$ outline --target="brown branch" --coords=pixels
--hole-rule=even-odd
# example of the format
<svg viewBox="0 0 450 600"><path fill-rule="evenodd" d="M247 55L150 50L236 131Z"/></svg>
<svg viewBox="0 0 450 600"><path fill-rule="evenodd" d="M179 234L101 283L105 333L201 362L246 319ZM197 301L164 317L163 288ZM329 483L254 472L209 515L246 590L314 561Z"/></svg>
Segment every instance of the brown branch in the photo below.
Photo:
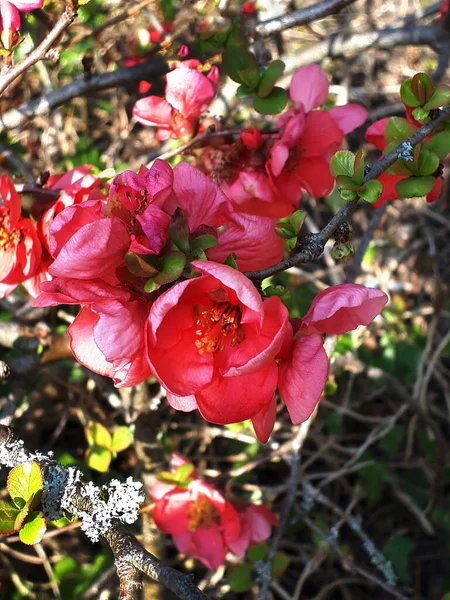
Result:
<svg viewBox="0 0 450 600"><path fill-rule="evenodd" d="M51 31L46 36L42 42L27 56L14 67L6 73L0 76L0 96L14 80L28 69L39 61L45 58L52 46L75 19L77 12L73 2L70 0L62 14Z"/></svg>
<svg viewBox="0 0 450 600"><path fill-rule="evenodd" d="M83 77L17 108L9 111L0 116L0 132L22 126L28 119L49 114L54 108L63 104L76 97L83 96L102 90L123 86L143 79L147 80L159 77L167 73L169 69L167 65L163 60L156 57L153 57L147 61L134 66L121 68L114 71L94 76L88 79Z"/></svg>
<svg viewBox="0 0 450 600"><path fill-rule="evenodd" d="M298 265L313 261L320 257L323 252L326 243L334 234L339 226L350 218L357 206L360 199L356 199L345 203L322 230L316 234L309 234L305 245L302 250L289 258L283 260L276 264L261 270L246 272L246 276L254 280L261 280ZM414 147L421 142L439 126L450 118L450 107L446 107L436 119L432 120L419 129L415 133L389 153L373 164L363 181L364 183L377 178L397 161L404 145L409 144Z"/></svg>
<svg viewBox="0 0 450 600"><path fill-rule="evenodd" d="M322 2L316 3L309 7L291 12L282 16L258 23L256 26L256 32L261 35L268 36L282 31L286 29L306 24L330 15L336 14L348 5L352 4L356 0L323 0Z"/></svg>

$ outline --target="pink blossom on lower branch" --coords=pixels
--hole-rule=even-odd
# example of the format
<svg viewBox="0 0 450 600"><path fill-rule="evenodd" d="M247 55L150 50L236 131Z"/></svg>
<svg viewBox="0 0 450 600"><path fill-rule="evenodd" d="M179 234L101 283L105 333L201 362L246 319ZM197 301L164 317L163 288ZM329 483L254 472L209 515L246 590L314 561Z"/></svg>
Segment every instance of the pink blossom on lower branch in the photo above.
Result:
<svg viewBox="0 0 450 600"><path fill-rule="evenodd" d="M161 473L152 487L151 494L154 500L153 519L158 528L172 536L177 547L183 554L197 558L210 569L215 569L223 563L228 551L243 557L249 545L262 543L270 536L272 526L278 525L278 518L266 506L243 503L235 500L229 500L212 486L199 478L192 463L175 454L171 461L171 473ZM183 475L182 470L190 465L192 469Z"/></svg>

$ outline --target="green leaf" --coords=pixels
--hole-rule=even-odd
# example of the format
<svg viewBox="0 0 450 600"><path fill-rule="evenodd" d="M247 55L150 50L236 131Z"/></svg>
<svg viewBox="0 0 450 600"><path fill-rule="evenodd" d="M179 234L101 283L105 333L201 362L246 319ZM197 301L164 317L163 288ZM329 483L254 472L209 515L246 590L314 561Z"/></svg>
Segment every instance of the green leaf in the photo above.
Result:
<svg viewBox="0 0 450 600"><path fill-rule="evenodd" d="M441 107L446 107L450 102L450 86L443 84L439 84L435 89L434 93L430 99L423 107L427 111Z"/></svg>
<svg viewBox="0 0 450 600"><path fill-rule="evenodd" d="M284 71L285 67L285 63L280 60L273 60L268 66L262 76L258 87L257 94L260 98L264 98L268 96L272 91L274 87L276 81L280 78Z"/></svg>
<svg viewBox="0 0 450 600"><path fill-rule="evenodd" d="M338 175L336 178L336 183L338 188L340 192L344 191L357 192L364 190L364 186L357 183L351 178L347 176L343 175Z"/></svg>
<svg viewBox="0 0 450 600"><path fill-rule="evenodd" d="M259 69L257 66L253 66L239 71L239 75L240 79L245 86L252 91L258 86L260 78L259 75Z"/></svg>
<svg viewBox="0 0 450 600"><path fill-rule="evenodd" d="M275 86L267 97L261 98L255 95L253 106L258 113L266 115L272 115L280 113L286 107L288 96L285 89Z"/></svg>
<svg viewBox="0 0 450 600"><path fill-rule="evenodd" d="M193 251L200 249L205 250L217 246L218 242L217 238L212 235L200 235L194 239L191 246Z"/></svg>
<svg viewBox="0 0 450 600"><path fill-rule="evenodd" d="M19 533L20 540L24 543L30 545L38 543L42 540L47 528L46 522L43 513L40 511L36 511L29 514L24 524L20 530Z"/></svg>
<svg viewBox="0 0 450 600"><path fill-rule="evenodd" d="M126 265L129 271L135 275L141 277L152 277L158 273L158 269L147 261L145 257L132 252L128 252L125 256Z"/></svg>
<svg viewBox="0 0 450 600"><path fill-rule="evenodd" d="M421 148L428 150L437 154L440 160L443 160L450 152L450 135L448 131L443 131L432 135L434 136L430 140L423 143Z"/></svg>
<svg viewBox="0 0 450 600"><path fill-rule="evenodd" d="M87 441L90 446L95 446L110 449L112 442L112 438L110 432L101 424L93 421L89 421L85 429L85 433Z"/></svg>
<svg viewBox="0 0 450 600"><path fill-rule="evenodd" d="M154 279L149 279L144 286L144 289L146 293L151 293L157 290L161 287L161 285L155 282Z"/></svg>
<svg viewBox="0 0 450 600"><path fill-rule="evenodd" d="M75 572L79 570L79 565L77 561L72 557L68 556L64 556L60 560L53 565L53 574L57 582L61 582L62 579L71 573Z"/></svg>
<svg viewBox="0 0 450 600"><path fill-rule="evenodd" d="M360 185L363 183L364 175L365 157L365 153L359 150L355 156L354 167L354 171L352 177L353 180Z"/></svg>
<svg viewBox="0 0 450 600"><path fill-rule="evenodd" d="M123 426L118 428L113 432L112 439L111 450L116 453L124 450L128 448L132 444L133 440L133 435L129 427Z"/></svg>
<svg viewBox="0 0 450 600"><path fill-rule="evenodd" d="M186 463L181 465L175 470L174 477L175 481L180 483L184 483L188 481L192 472L196 469L192 463Z"/></svg>
<svg viewBox="0 0 450 600"><path fill-rule="evenodd" d="M240 46L230 46L232 47L227 47L223 53L223 62L226 70L230 78L237 83L243 84L247 83L242 78L241 73L246 72L250 69L254 69L258 70L258 65L255 56Z"/></svg>
<svg viewBox="0 0 450 600"><path fill-rule="evenodd" d="M295 234L296 235L298 234L303 223L306 218L307 214L305 211L301 210L296 210L290 217L290 224L291 224Z"/></svg>
<svg viewBox="0 0 450 600"><path fill-rule="evenodd" d="M382 552L386 558L391 562L394 570L399 579L404 582L409 582L411 579L411 574L409 568L409 558L411 553L417 545L411 537L395 534L389 540L382 549Z"/></svg>
<svg viewBox="0 0 450 600"><path fill-rule="evenodd" d="M359 197L368 202L372 204L376 202L379 198L383 192L383 187L381 183L377 180L370 180L365 185L365 190L358 192Z"/></svg>
<svg viewBox="0 0 450 600"><path fill-rule="evenodd" d="M8 476L7 483L7 489L14 502L16 498L28 502L28 500L33 499L36 493L42 491L43 487L43 482L41 470L37 463L33 461L24 463L11 470Z"/></svg>
<svg viewBox="0 0 450 600"><path fill-rule="evenodd" d="M398 182L395 187L400 196L405 198L418 197L422 197L427 195L433 187L435 182L435 178L431 176L427 176L425 177L411 177L407 179L404 179Z"/></svg>
<svg viewBox="0 0 450 600"><path fill-rule="evenodd" d="M389 481L390 477L385 465L380 462L374 462L374 464L364 467L359 471L361 476L366 494L367 502L370 508L374 507L379 501L381 499L386 482ZM363 455L362 459L367 459L367 456Z"/></svg>
<svg viewBox="0 0 450 600"><path fill-rule="evenodd" d="M384 135L387 142L393 142L398 143L411 136L416 130L413 124L408 122L405 118L399 117L391 117L388 122L385 129Z"/></svg>
<svg viewBox="0 0 450 600"><path fill-rule="evenodd" d="M14 533L18 530L15 526L15 523L20 510L12 504L5 501L0 501L0 536L5 536L10 535Z"/></svg>
<svg viewBox="0 0 450 600"><path fill-rule="evenodd" d="M109 468L112 457L110 450L106 448L97 446L94 445L87 450L86 457L86 461L89 467L97 471L102 472L107 472Z"/></svg>
<svg viewBox="0 0 450 600"><path fill-rule="evenodd" d="M282 552L277 552L273 559L271 567L271 571L272 577L277 578L281 577L287 568L289 564L290 560L289 556Z"/></svg>
<svg viewBox="0 0 450 600"><path fill-rule="evenodd" d="M226 259L224 263L226 265L231 267L236 270L238 270L238 268L236 260L236 255L233 253L231 253Z"/></svg>
<svg viewBox="0 0 450 600"><path fill-rule="evenodd" d="M236 92L236 96L239 98L247 97L253 94L253 90L242 84L237 88Z"/></svg>
<svg viewBox="0 0 450 600"><path fill-rule="evenodd" d="M354 169L355 161L355 156L352 152L348 151L337 151L331 159L330 164L330 168L332 173L334 177L345 176L353 180Z"/></svg>
<svg viewBox="0 0 450 600"><path fill-rule="evenodd" d="M411 89L415 96L419 101L422 107L432 96L434 92L434 86L430 76L425 73L418 73L413 76L411 84Z"/></svg>
<svg viewBox="0 0 450 600"><path fill-rule="evenodd" d="M276 234L280 237L284 239L290 239L294 237L295 238L296 237L296 233L290 224L279 222L275 225L274 229Z"/></svg>
<svg viewBox="0 0 450 600"><path fill-rule="evenodd" d="M162 259L161 270L153 279L154 282L160 285L172 282L180 277L186 264L186 256L182 252L172 251L165 255Z"/></svg>
<svg viewBox="0 0 450 600"><path fill-rule="evenodd" d="M331 251L331 255L335 260L340 260L349 256L353 254L353 248L348 242L344 243L336 242L333 247Z"/></svg>
<svg viewBox="0 0 450 600"><path fill-rule="evenodd" d="M247 553L247 557L250 561L250 562L254 563L258 561L262 561L266 558L269 548L267 542L262 544L253 546L250 546Z"/></svg>
<svg viewBox="0 0 450 600"><path fill-rule="evenodd" d="M429 112L420 107L417 107L419 108L415 108L412 112L412 115L415 120L422 124L424 124L430 120L429 113Z"/></svg>
<svg viewBox="0 0 450 600"><path fill-rule="evenodd" d="M378 443L378 447L392 457L399 451L406 434L405 426L395 425Z"/></svg>
<svg viewBox="0 0 450 600"><path fill-rule="evenodd" d="M422 150L420 153L420 158L419 165L420 163L419 171L420 176L427 176L435 173L439 166L439 158L437 154L433 152L426 150Z"/></svg>
<svg viewBox="0 0 450 600"><path fill-rule="evenodd" d="M413 93L412 88L412 78L408 79L401 85L400 92L402 102L407 106L412 107L416 107L420 106L420 102Z"/></svg>
<svg viewBox="0 0 450 600"><path fill-rule="evenodd" d="M247 565L241 565L234 568L230 573L228 581L231 591L238 593L241 593L249 590L254 584L252 573L252 568Z"/></svg>

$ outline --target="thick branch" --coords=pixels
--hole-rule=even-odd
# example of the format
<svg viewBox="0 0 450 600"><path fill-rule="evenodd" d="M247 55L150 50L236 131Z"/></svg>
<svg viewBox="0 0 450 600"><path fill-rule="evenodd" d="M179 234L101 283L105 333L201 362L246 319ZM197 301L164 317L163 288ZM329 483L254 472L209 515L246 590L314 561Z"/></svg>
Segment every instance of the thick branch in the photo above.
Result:
<svg viewBox="0 0 450 600"><path fill-rule="evenodd" d="M347 6L356 1L354 0L325 0L308 7L297 10L281 16L265 21L261 22L256 25L256 32L261 35L268 36L296 26L300 26L325 17L337 13Z"/></svg>
<svg viewBox="0 0 450 600"><path fill-rule="evenodd" d="M322 230L317 234L310 234L307 242L302 250L289 258L269 267L256 271L247 272L246 274L250 279L261 280L295 266L316 260L322 254L326 243L334 234L339 226L350 218L360 200L356 199L345 203ZM385 156L379 159L371 168L364 179L364 183L377 178L396 162L399 158L403 145L408 143L415 146L424 140L441 124L450 119L450 107L448 107L435 119L427 123L401 144Z"/></svg>
<svg viewBox="0 0 450 600"><path fill-rule="evenodd" d="M68 2L66 8L51 31L46 36L42 42L27 56L14 67L5 74L0 77L0 97L12 82L29 68L40 60L44 59L47 53L62 34L74 20L76 16L76 8L72 2Z"/></svg>
<svg viewBox="0 0 450 600"><path fill-rule="evenodd" d="M55 108L76 97L83 96L102 90L119 87L143 79L147 80L159 77L167 73L169 69L165 62L158 57L153 57L146 62L127 68L121 68L117 70L88 78L79 79L53 91L16 109L7 112L0 117L0 132L22 126L25 121L31 118L48 114Z"/></svg>

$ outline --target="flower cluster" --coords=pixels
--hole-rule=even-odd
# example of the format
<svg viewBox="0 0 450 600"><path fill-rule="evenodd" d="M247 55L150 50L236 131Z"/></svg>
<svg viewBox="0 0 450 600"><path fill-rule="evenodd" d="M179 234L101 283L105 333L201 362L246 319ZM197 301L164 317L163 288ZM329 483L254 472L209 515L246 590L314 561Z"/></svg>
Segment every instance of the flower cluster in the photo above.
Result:
<svg viewBox="0 0 450 600"><path fill-rule="evenodd" d="M212 486L199 478L193 465L179 455L173 455L170 463L171 473L161 473L151 488L151 494L154 501L153 518L157 527L164 532L171 535L179 551L185 555L197 558L210 569L215 569L222 564L228 551L242 557L250 545L261 543L270 537L272 526L278 526L278 517L265 506L240 502L235 499L229 500Z"/></svg>
<svg viewBox="0 0 450 600"><path fill-rule="evenodd" d="M41 287L34 306L81 305L81 310L68 330L72 351L78 361L99 374L113 378L116 387L133 386L153 376L162 384L172 408L183 411L197 410L212 423L225 424L251 419L260 442L266 442L274 426L277 389L295 425L307 419L315 409L326 382L328 362L323 346L324 334L340 334L371 322L381 311L388 298L380 291L350 284L328 288L315 298L305 318L292 321L280 297L262 293L243 272L267 267L282 259L284 242L277 232L278 218L291 215L298 207L302 188L315 196L328 193L333 186L329 158L343 140L344 133L363 123L367 112L355 104L326 111L319 108L329 93L326 75L316 66L300 69L293 77L290 93L293 106L278 118L276 134L267 137L254 128L243 132L237 141L201 149L196 156L198 168L183 161L174 168L160 159L149 168L119 173L105 189L87 165L48 180L46 187L60 195L47 204L40 202L32 212L37 222L20 218L20 201L11 183L4 179L0 192L3 199L2 283L8 290L23 282L33 294ZM212 69L207 77L201 73L196 60L181 63L167 75L166 98L147 97L148 123L157 124L162 137L191 133L202 110L206 108L217 90L217 73ZM154 106L161 107L168 120L154 118Z"/></svg>

